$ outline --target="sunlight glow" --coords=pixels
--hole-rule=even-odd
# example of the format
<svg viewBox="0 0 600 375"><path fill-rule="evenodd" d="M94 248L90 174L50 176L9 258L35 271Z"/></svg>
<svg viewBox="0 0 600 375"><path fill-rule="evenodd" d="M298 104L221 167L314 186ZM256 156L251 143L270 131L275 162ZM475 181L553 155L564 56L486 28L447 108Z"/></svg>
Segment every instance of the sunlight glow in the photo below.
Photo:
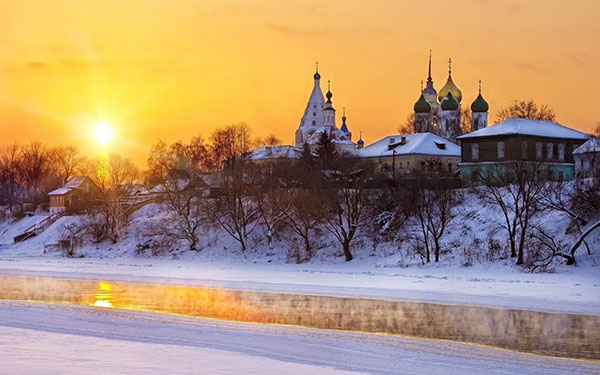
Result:
<svg viewBox="0 0 600 375"><path fill-rule="evenodd" d="M94 131L94 137L96 141L97 142L102 145L107 145L112 139L113 135L113 131L109 124L105 122L100 122L96 127Z"/></svg>

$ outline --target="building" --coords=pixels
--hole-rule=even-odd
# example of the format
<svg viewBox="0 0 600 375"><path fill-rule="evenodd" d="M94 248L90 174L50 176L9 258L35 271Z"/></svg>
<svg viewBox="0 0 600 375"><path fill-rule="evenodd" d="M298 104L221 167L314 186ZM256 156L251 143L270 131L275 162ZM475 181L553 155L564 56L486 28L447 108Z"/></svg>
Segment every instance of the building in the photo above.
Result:
<svg viewBox="0 0 600 375"><path fill-rule="evenodd" d="M499 123L459 137L461 144L461 162L459 166L461 179L466 185L481 183L479 178L487 176L493 171L496 173L507 167L508 163L520 161L543 163L546 171L546 178L553 180L571 180L574 176L574 161L572 151L587 141L588 135L573 129L551 122L519 118L510 118Z"/></svg>
<svg viewBox="0 0 600 375"><path fill-rule="evenodd" d="M447 60L449 64L448 77L446 83L438 93L433 85L433 80L431 74L431 52L429 58L428 75L426 85L414 106L414 133L434 133L448 140L453 143L457 143L457 138L462 134L461 125L461 102L463 97L461 90L457 87L452 78L452 59ZM479 130L487 126L487 122L489 106L483 98L481 94L481 80L479 83L479 95L471 105L471 109L473 113L471 127L471 131Z"/></svg>
<svg viewBox="0 0 600 375"><path fill-rule="evenodd" d="M418 134L397 135L387 136L372 144L358 151L358 155L377 164L384 170L389 170L393 176L399 176L408 174L412 172L425 172L437 169L451 173L456 172L460 161L461 154L460 147L437 135L432 133L416 133Z"/></svg>
<svg viewBox="0 0 600 375"><path fill-rule="evenodd" d="M243 155L243 160L251 161L257 163L273 162L281 160L294 159L299 158L302 152L302 149L295 147L287 145L283 145L279 146L267 146L256 149L247 153Z"/></svg>
<svg viewBox="0 0 600 375"><path fill-rule="evenodd" d="M592 136L588 141L573 151L573 157L575 165L575 170L576 178L583 178L600 177L600 139Z"/></svg>
<svg viewBox="0 0 600 375"><path fill-rule="evenodd" d="M74 176L64 186L50 192L48 194L50 202L50 213L52 214L60 212L64 212L68 209L72 210L84 207L85 206L91 204L93 197L99 193L98 187L86 176Z"/></svg>
<svg viewBox="0 0 600 375"><path fill-rule="evenodd" d="M352 152L356 150L356 145L352 140L352 135L346 123L345 108L342 118L342 123L339 129L336 126L336 111L332 103L333 94L331 92L330 82L328 82L327 101L325 101L320 85L321 76L317 69L314 75L314 86L298 128L295 133L295 147L302 148L303 144L308 143L312 148L316 144L319 138L319 133L326 132L341 151L347 151Z"/></svg>

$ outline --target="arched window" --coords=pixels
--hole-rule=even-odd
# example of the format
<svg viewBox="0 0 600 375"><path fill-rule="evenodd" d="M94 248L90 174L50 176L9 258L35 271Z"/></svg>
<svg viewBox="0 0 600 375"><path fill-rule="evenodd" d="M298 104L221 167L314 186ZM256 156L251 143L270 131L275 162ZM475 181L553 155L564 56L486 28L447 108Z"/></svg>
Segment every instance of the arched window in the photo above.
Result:
<svg viewBox="0 0 600 375"><path fill-rule="evenodd" d="M312 122L312 125L316 125L316 121L314 119Z"/></svg>

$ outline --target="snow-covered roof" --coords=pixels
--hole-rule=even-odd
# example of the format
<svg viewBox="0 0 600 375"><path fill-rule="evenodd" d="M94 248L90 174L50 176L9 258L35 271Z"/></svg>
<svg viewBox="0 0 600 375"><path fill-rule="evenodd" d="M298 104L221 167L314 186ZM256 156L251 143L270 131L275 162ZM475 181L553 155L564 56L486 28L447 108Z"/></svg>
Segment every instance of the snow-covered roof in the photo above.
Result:
<svg viewBox="0 0 600 375"><path fill-rule="evenodd" d="M584 133L552 122L518 118L510 118L496 124L459 137L457 139L466 139L484 137L488 137L512 135L527 135L553 138L572 139L587 139L588 135Z"/></svg>
<svg viewBox="0 0 600 375"><path fill-rule="evenodd" d="M68 193L73 190L80 188L83 183L86 179L88 177L84 176L73 176L64 186L50 192L48 195L63 195Z"/></svg>
<svg viewBox="0 0 600 375"><path fill-rule="evenodd" d="M416 133L418 134L397 135L393 135L385 137L378 141L358 151L359 156L364 157L374 157L391 156L395 153L396 156L416 154L425 155L446 156L461 157L461 150L459 146L451 142L432 133ZM402 137L406 137L406 144L401 144Z"/></svg>
<svg viewBox="0 0 600 375"><path fill-rule="evenodd" d="M302 149L287 145L283 146L268 146L259 148L254 150L250 152L246 155L247 160L263 160L270 159L293 158L299 158L302 151Z"/></svg>
<svg viewBox="0 0 600 375"><path fill-rule="evenodd" d="M589 140L573 151L573 154L582 154L587 153L600 152L600 139L595 137L590 137Z"/></svg>
<svg viewBox="0 0 600 375"><path fill-rule="evenodd" d="M73 190L73 189L65 187L61 187L61 188L56 189L48 193L48 195L63 195Z"/></svg>

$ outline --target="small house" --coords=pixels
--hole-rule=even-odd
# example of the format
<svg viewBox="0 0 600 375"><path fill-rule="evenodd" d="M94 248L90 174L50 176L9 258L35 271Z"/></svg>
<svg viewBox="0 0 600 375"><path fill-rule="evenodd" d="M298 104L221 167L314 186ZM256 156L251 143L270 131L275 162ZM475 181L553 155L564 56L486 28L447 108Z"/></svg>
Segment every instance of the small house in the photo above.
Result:
<svg viewBox="0 0 600 375"><path fill-rule="evenodd" d="M600 138L593 137L572 152L575 165L575 170L576 178L583 178L600 177Z"/></svg>
<svg viewBox="0 0 600 375"><path fill-rule="evenodd" d="M74 176L65 185L48 193L50 204L50 213L52 214L69 210L76 210L82 208L91 204L94 196L96 196L99 192L98 187L86 176Z"/></svg>

